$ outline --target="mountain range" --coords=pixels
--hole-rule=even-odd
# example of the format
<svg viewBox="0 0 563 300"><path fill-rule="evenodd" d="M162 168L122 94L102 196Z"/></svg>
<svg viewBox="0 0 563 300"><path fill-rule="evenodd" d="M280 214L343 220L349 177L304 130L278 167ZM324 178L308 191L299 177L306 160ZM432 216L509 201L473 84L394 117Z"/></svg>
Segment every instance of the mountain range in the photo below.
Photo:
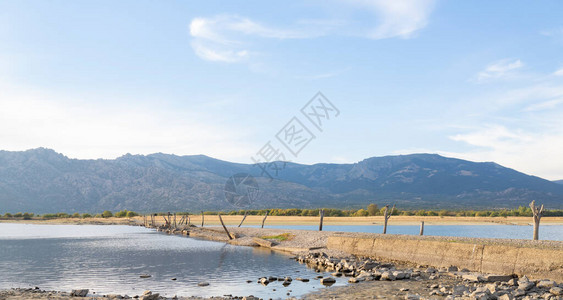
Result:
<svg viewBox="0 0 563 300"><path fill-rule="evenodd" d="M430 154L420 154L374 157L352 164L320 164L308 165L276 162L279 170L270 172L273 180L263 173L259 165L227 162L202 155L181 156L159 153L147 155L125 155L113 160L100 159L94 160L71 159L50 149L39 148L25 151L0 151L0 212L33 212L38 213L115 211L124 209L142 212L161 211L235 210L240 208L226 201L225 185L234 174L249 174L255 178L255 196L248 208L359 208L371 203L382 205L395 202L400 209L481 209L514 208L520 205L528 205L533 199L550 209L563 209L563 185L537 177L524 174L491 162L474 162Z"/></svg>

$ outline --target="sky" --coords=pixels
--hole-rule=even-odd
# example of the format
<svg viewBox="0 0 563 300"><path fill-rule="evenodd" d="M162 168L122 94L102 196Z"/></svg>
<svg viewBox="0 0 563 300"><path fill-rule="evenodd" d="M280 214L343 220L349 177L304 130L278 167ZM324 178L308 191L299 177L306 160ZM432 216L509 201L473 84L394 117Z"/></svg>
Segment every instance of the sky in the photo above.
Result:
<svg viewBox="0 0 563 300"><path fill-rule="evenodd" d="M433 153L475 161L493 161L516 170L552 180L563 178L563 1L546 1L321 0L285 1L59 1L0 0L0 149L14 151L40 147L51 148L73 159L116 158L125 154L170 153L180 155L203 154L224 160L246 163L280 158L299 163L351 163L375 156L420 153Z"/></svg>

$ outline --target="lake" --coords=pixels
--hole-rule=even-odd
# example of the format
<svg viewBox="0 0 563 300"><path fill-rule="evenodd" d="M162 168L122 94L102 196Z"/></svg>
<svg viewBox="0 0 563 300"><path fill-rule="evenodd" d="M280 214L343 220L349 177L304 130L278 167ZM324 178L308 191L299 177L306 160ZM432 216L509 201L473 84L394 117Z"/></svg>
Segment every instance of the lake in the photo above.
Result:
<svg viewBox="0 0 563 300"><path fill-rule="evenodd" d="M15 287L39 287L43 289L68 291L78 288L88 288L93 292L104 294L113 293L133 295L140 295L147 289L169 296L221 296L227 294L242 296L253 295L265 298L286 298L288 292L296 297L325 287L312 278L320 274L291 260L290 256L262 248L234 246L222 243L166 234L142 227L110 225L47 225L0 223L0 290ZM489 238L518 238L529 239L532 233L532 226L496 225L426 225L424 235L480 237ZM302 277L312 279L308 284L294 280L287 288L278 282L263 286L255 282L262 276L281 276ZM367 232L381 233L382 229L380 225L359 226L351 225L334 226L330 225L323 228L327 231ZM563 225L547 225L540 228L540 239L563 240ZM418 234L419 226L388 226L388 234ZM265 226L269 228L280 228L318 230L317 226ZM346 278L338 278L337 286L346 284ZM196 286L201 281L210 282L208 287ZM150 278L139 278L140 274L151 274Z"/></svg>
<svg viewBox="0 0 563 300"><path fill-rule="evenodd" d="M424 230L424 235L435 236L454 236L463 237L486 238L523 239L531 239L533 232L533 226L511 225L425 225ZM322 230L326 231L353 232L382 233L383 229L383 225L325 225ZM541 225L539 233L540 240L550 240L563 241L563 225ZM419 235L420 225L395 225L389 224L387 230L387 234L400 234ZM302 230L318 230L318 225L266 225L267 228L293 229ZM260 227L258 226L246 226L249 227Z"/></svg>
<svg viewBox="0 0 563 300"><path fill-rule="evenodd" d="M165 234L141 227L105 225L45 225L0 223L0 290L15 287L39 287L43 289L68 291L78 288L87 288L99 294L115 293L132 295L141 295L146 289L170 296L221 296L225 294L244 296L252 295L270 298L285 298L290 290L292 296L298 296L325 287L312 278L320 274L292 260L286 255L261 248L234 246L223 243ZM272 283L265 287L256 282L260 276L281 276L302 277L312 279L308 284L294 280L287 288L279 282ZM196 286L202 280L211 284L206 287ZM344 285L347 279L340 279L335 285ZM141 279L140 274L151 274L151 278Z"/></svg>

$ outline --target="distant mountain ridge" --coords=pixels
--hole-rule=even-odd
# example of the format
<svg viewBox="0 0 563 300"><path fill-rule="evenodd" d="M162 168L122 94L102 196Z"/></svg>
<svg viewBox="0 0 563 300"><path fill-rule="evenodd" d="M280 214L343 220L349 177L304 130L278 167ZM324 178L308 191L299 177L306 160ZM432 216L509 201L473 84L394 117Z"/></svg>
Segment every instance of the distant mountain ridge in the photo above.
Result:
<svg viewBox="0 0 563 300"><path fill-rule="evenodd" d="M563 184L563 180L554 180L556 181L552 181L558 184Z"/></svg>
<svg viewBox="0 0 563 300"><path fill-rule="evenodd" d="M513 208L536 200L551 209L563 209L563 185L521 173L494 163L478 163L431 154L417 154L368 158L355 164L323 164L307 165L288 163L273 181L262 175L261 169L255 165L232 163L201 155L179 156L159 153L148 155L125 155L113 160L85 160L71 159L50 149L40 148L19 152L0 151L0 213L24 211L40 213L59 212L94 212L104 210L169 211L230 210L238 209L225 200L224 186L228 178L236 173L248 173L255 177L260 187L259 196L251 208L300 208L333 207L343 208L362 207L370 203L384 204L395 203L402 208L451 208Z"/></svg>

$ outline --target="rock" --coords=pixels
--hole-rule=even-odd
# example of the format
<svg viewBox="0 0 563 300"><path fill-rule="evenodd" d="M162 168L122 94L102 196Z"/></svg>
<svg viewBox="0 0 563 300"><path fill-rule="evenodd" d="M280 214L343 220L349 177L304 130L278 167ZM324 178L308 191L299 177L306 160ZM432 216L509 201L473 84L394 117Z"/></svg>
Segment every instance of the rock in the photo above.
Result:
<svg viewBox="0 0 563 300"><path fill-rule="evenodd" d="M512 295L515 297L518 297L523 296L527 293L523 290L521 289L517 289L513 291Z"/></svg>
<svg viewBox="0 0 563 300"><path fill-rule="evenodd" d="M507 283L512 286L514 286L518 285L517 281L514 277L513 279L509 280Z"/></svg>
<svg viewBox="0 0 563 300"><path fill-rule="evenodd" d="M141 273L140 278L148 278L153 277L151 275L147 274L142 274Z"/></svg>
<svg viewBox="0 0 563 300"><path fill-rule="evenodd" d="M332 277L325 277L320 280L320 282L321 284L326 285L331 285L335 283L336 281L336 279Z"/></svg>
<svg viewBox="0 0 563 300"><path fill-rule="evenodd" d="M515 298L512 295L508 294L504 294L501 296L497 297L497 300L512 300Z"/></svg>
<svg viewBox="0 0 563 300"><path fill-rule="evenodd" d="M350 283L357 283L361 281L357 278L351 278L347 281Z"/></svg>
<svg viewBox="0 0 563 300"><path fill-rule="evenodd" d="M405 291L409 291L409 288L402 288L399 290L404 292Z"/></svg>
<svg viewBox="0 0 563 300"><path fill-rule="evenodd" d="M554 281L550 280L542 280L538 282L536 286L540 288L550 288L556 285L556 283Z"/></svg>
<svg viewBox="0 0 563 300"><path fill-rule="evenodd" d="M284 280L286 281L283 281L282 285L285 286L286 286L290 285L292 281L291 280L287 281L289 280Z"/></svg>
<svg viewBox="0 0 563 300"><path fill-rule="evenodd" d="M535 286L535 284L534 282L526 281L518 281L518 289L520 289L526 291L530 290L531 289Z"/></svg>
<svg viewBox="0 0 563 300"><path fill-rule="evenodd" d="M292 278L288 276L289 277L285 277L284 280L284 281L288 281L291 282L292 280Z"/></svg>
<svg viewBox="0 0 563 300"><path fill-rule="evenodd" d="M379 266L379 263L375 262L371 262L367 261L360 267L364 270L371 270Z"/></svg>
<svg viewBox="0 0 563 300"><path fill-rule="evenodd" d="M430 267L426 269L426 272L429 273L435 273L438 271L434 268Z"/></svg>
<svg viewBox="0 0 563 300"><path fill-rule="evenodd" d="M498 291L496 284L487 284L486 287L489 291L492 295L493 294Z"/></svg>
<svg viewBox="0 0 563 300"><path fill-rule="evenodd" d="M390 272L385 272L383 273L382 274L380 280L382 281L387 280L391 281L396 280L396 277Z"/></svg>
<svg viewBox="0 0 563 300"><path fill-rule="evenodd" d="M273 276L269 276L268 279L268 281L273 281L271 282L276 281L279 279L277 277Z"/></svg>
<svg viewBox="0 0 563 300"><path fill-rule="evenodd" d="M107 297L109 299L123 299L123 296L116 294L108 294Z"/></svg>
<svg viewBox="0 0 563 300"><path fill-rule="evenodd" d="M506 282L514 278L510 275L494 275L488 274L483 276L485 282L498 282L496 281Z"/></svg>
<svg viewBox="0 0 563 300"><path fill-rule="evenodd" d="M176 278L171 278L172 281L176 281L178 279Z"/></svg>
<svg viewBox="0 0 563 300"><path fill-rule="evenodd" d="M467 286L463 285L455 285L452 290L452 294L455 296L460 296L464 295L465 292L469 292L469 288Z"/></svg>
<svg viewBox="0 0 563 300"><path fill-rule="evenodd" d="M309 282L309 279L305 278L298 277L294 280L305 282Z"/></svg>
<svg viewBox="0 0 563 300"><path fill-rule="evenodd" d="M408 273L399 271L395 271L392 273L394 277L398 280L404 279L410 277L410 275Z"/></svg>
<svg viewBox="0 0 563 300"><path fill-rule="evenodd" d="M89 291L89 289L76 289L71 291L71 296L78 297L86 297Z"/></svg>
<svg viewBox="0 0 563 300"><path fill-rule="evenodd" d="M408 293L405 295L405 299L408 300L419 300L420 298L420 296L416 294L412 294Z"/></svg>
<svg viewBox="0 0 563 300"><path fill-rule="evenodd" d="M265 286L269 284L270 281L267 279L269 278L263 277L259 279L258 282Z"/></svg>
<svg viewBox="0 0 563 300"><path fill-rule="evenodd" d="M553 287L550 289L550 293L555 295L558 296L562 296L563 294L563 289L559 287Z"/></svg>
<svg viewBox="0 0 563 300"><path fill-rule="evenodd" d="M480 275L476 274L464 274L463 276L462 274L462 279L472 282L482 282L486 280Z"/></svg>
<svg viewBox="0 0 563 300"><path fill-rule="evenodd" d="M340 272L335 272L330 275L337 277L343 276L342 275L342 273Z"/></svg>
<svg viewBox="0 0 563 300"><path fill-rule="evenodd" d="M157 293L153 294L150 290L148 290L144 292L142 297L140 298L143 300L157 300L159 297L159 293Z"/></svg>
<svg viewBox="0 0 563 300"><path fill-rule="evenodd" d="M207 282L200 282L199 281L198 286L202 287L211 285Z"/></svg>
<svg viewBox="0 0 563 300"><path fill-rule="evenodd" d="M247 296L242 298L242 300L259 300L261 299L257 297L250 295L252 296Z"/></svg>
<svg viewBox="0 0 563 300"><path fill-rule="evenodd" d="M447 271L450 272L454 272L458 271L458 267L454 266L451 266L447 268Z"/></svg>

